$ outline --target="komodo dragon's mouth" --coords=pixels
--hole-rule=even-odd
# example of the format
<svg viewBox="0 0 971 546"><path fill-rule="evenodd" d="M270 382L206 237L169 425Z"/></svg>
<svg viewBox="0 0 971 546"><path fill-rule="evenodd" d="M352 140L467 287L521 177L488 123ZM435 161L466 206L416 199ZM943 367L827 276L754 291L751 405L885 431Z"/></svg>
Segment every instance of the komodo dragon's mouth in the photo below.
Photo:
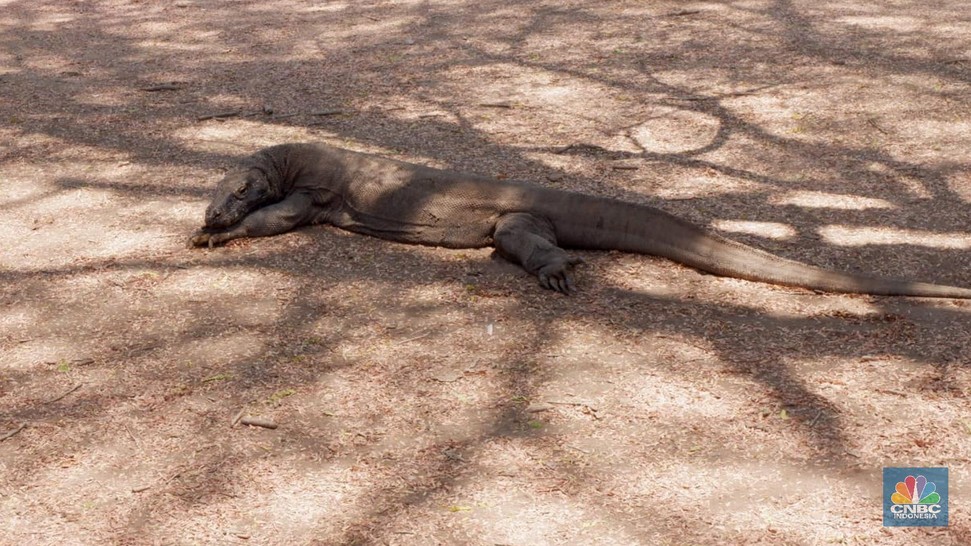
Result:
<svg viewBox="0 0 971 546"><path fill-rule="evenodd" d="M207 224L202 227L201 231L205 233L217 233L229 230L233 228L243 221L241 220L231 224L223 226L212 226Z"/></svg>

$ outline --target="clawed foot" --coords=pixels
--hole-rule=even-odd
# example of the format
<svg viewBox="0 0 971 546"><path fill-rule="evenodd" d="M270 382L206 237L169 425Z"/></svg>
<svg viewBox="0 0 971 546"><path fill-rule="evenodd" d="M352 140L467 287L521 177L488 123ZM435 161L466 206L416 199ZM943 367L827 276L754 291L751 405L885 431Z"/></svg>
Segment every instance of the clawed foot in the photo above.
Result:
<svg viewBox="0 0 971 546"><path fill-rule="evenodd" d="M542 267L537 274L540 284L545 288L565 294L570 294L576 291L572 271L575 266L584 262L583 258L575 257L570 257L564 260L555 262Z"/></svg>
<svg viewBox="0 0 971 546"><path fill-rule="evenodd" d="M214 233L203 230L199 230L190 237L187 242L188 248L209 246L207 247L211 248L224 242L229 240L231 238L224 232L218 232Z"/></svg>

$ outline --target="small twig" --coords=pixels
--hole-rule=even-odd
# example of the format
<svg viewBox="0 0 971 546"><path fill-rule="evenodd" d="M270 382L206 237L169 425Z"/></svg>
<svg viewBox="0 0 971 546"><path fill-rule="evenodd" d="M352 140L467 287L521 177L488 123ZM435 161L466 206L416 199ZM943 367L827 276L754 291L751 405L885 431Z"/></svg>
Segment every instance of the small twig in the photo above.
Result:
<svg viewBox="0 0 971 546"><path fill-rule="evenodd" d="M575 142L553 151L556 154L562 154L570 150L576 146Z"/></svg>
<svg viewBox="0 0 971 546"><path fill-rule="evenodd" d="M664 15L673 17L680 16L684 16L697 14L701 13L701 10L679 10L681 11L672 12Z"/></svg>
<svg viewBox="0 0 971 546"><path fill-rule="evenodd" d="M141 445L139 441L135 436L131 430L127 425L123 425L126 431L129 435L135 444L137 448L141 449Z"/></svg>
<svg viewBox="0 0 971 546"><path fill-rule="evenodd" d="M234 416L231 422L231 427L235 427L240 421L244 415L246 410L246 406L244 406L244 407L240 409L238 413Z"/></svg>
<svg viewBox="0 0 971 546"><path fill-rule="evenodd" d="M48 404L56 402L64 398L70 394L74 392L83 386L83 383L79 383L64 393L52 399L46 401L43 403Z"/></svg>
<svg viewBox="0 0 971 546"><path fill-rule="evenodd" d="M175 91L180 90L184 87L182 85L175 83L166 83L140 88L141 91L150 92L171 91Z"/></svg>
<svg viewBox="0 0 971 546"><path fill-rule="evenodd" d="M817 422L821 416L822 412L822 410L818 410L816 415L815 416L810 422L808 425L810 427L814 427Z"/></svg>
<svg viewBox="0 0 971 546"><path fill-rule="evenodd" d="M133 493L138 493L143 492L151 488L153 486L149 485L145 485L143 486L135 487L131 489L132 494Z"/></svg>
<svg viewBox="0 0 971 546"><path fill-rule="evenodd" d="M270 419L267 419L247 416L240 419L241 424L260 427L270 429L276 429L278 425Z"/></svg>
<svg viewBox="0 0 971 546"><path fill-rule="evenodd" d="M14 436L22 431L27 426L26 422L20 424L17 428L1 436L0 437L0 443Z"/></svg>
<svg viewBox="0 0 971 546"><path fill-rule="evenodd" d="M291 113L287 114L282 114L272 115L273 119L283 119L295 117L301 115L300 113Z"/></svg>
<svg viewBox="0 0 971 546"><path fill-rule="evenodd" d="M750 96L756 94L753 92L733 92L714 96L691 96L673 97L674 100L687 101L696 101L700 102L705 101L715 101L727 98L733 98L745 96Z"/></svg>
<svg viewBox="0 0 971 546"><path fill-rule="evenodd" d="M500 108L510 109L514 106L508 102L495 102L493 103L479 103L479 107Z"/></svg>
<svg viewBox="0 0 971 546"><path fill-rule="evenodd" d="M638 170L639 168L638 166L634 165L612 165L611 168L615 170Z"/></svg>
<svg viewBox="0 0 971 546"><path fill-rule="evenodd" d="M223 119L238 116L242 114L242 112L238 110L234 111L222 112L203 116L197 118L197 121L203 121L213 119Z"/></svg>
<svg viewBox="0 0 971 546"><path fill-rule="evenodd" d="M868 124L869 124L883 134L890 134L885 130L878 125L872 118L868 118L867 120Z"/></svg>
<svg viewBox="0 0 971 546"><path fill-rule="evenodd" d="M907 397L907 394L896 390L880 388L873 389L874 391L879 393L888 394L901 397Z"/></svg>
<svg viewBox="0 0 971 546"><path fill-rule="evenodd" d="M595 411L597 410L588 403L584 402L559 401L552 400L547 400L546 403L557 405L580 406L587 407Z"/></svg>
<svg viewBox="0 0 971 546"><path fill-rule="evenodd" d="M392 346L397 346L426 337L430 335L430 331L426 331L416 336L403 340L397 342Z"/></svg>

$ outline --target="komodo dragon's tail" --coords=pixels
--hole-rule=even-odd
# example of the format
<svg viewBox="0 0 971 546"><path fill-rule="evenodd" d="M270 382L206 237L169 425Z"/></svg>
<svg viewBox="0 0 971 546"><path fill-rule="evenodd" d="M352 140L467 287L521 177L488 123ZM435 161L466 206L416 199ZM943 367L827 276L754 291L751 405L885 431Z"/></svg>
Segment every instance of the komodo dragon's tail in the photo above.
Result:
<svg viewBox="0 0 971 546"><path fill-rule="evenodd" d="M556 204L558 210L551 214L560 244L567 247L606 250L616 250L661 256L713 274L754 281L832 292L884 295L971 299L971 289L951 286L861 275L828 270L780 257L726 238L653 207L614 200L584 197L580 200L567 199Z"/></svg>

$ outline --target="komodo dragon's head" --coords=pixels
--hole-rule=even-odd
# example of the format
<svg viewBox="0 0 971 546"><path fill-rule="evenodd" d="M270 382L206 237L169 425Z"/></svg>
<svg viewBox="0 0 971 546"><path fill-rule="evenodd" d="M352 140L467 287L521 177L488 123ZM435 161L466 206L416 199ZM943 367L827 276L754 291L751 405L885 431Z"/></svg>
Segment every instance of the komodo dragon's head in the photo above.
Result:
<svg viewBox="0 0 971 546"><path fill-rule="evenodd" d="M224 229L234 225L243 219L247 215L255 210L279 200L280 196L278 191L269 181L265 172L261 169L253 167L244 167L231 170L217 185L215 192L205 214L205 228L210 229Z"/></svg>

